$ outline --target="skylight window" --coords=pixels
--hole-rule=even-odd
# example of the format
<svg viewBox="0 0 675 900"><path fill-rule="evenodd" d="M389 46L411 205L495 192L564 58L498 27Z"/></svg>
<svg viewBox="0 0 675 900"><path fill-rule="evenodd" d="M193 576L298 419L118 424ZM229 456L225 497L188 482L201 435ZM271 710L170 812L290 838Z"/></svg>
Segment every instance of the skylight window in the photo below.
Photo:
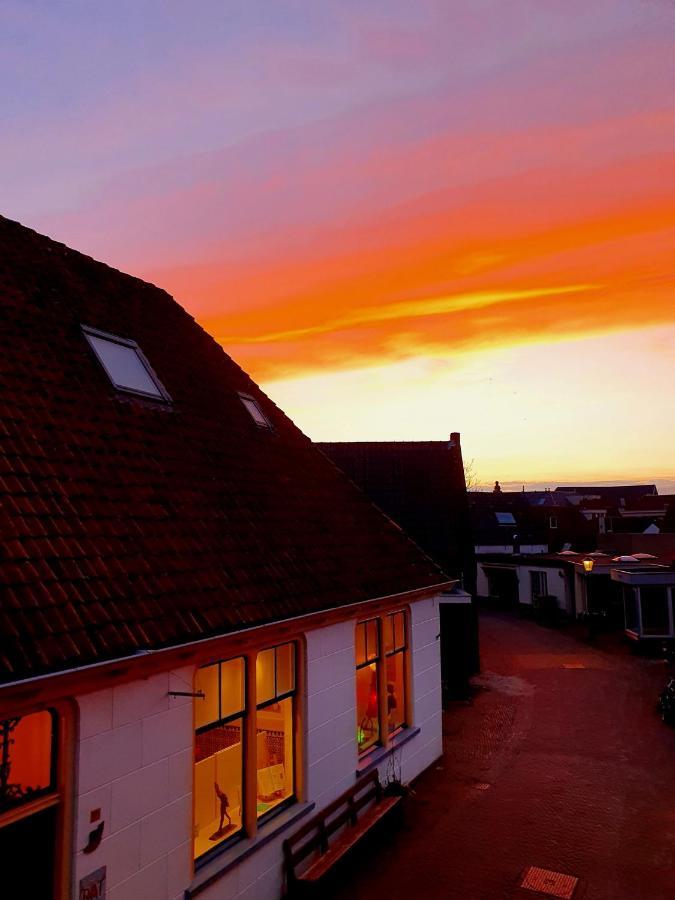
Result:
<svg viewBox="0 0 675 900"><path fill-rule="evenodd" d="M495 516L499 525L515 525L516 523L515 519L512 513L508 512L496 512Z"/></svg>
<svg viewBox="0 0 675 900"><path fill-rule="evenodd" d="M152 370L150 365L135 341L123 338L87 327L83 326L83 331L88 342L115 387L121 390L147 397L170 401L170 397Z"/></svg>
<svg viewBox="0 0 675 900"><path fill-rule="evenodd" d="M270 421L263 412L257 400L248 395L240 393L239 396L242 402L250 414L254 421L259 427L271 429L272 425Z"/></svg>

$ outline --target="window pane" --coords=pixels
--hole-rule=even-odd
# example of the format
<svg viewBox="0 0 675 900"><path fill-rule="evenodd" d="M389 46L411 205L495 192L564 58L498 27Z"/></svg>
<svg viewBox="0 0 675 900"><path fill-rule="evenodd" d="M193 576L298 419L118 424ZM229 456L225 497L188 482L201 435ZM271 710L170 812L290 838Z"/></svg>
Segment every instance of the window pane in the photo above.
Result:
<svg viewBox="0 0 675 900"><path fill-rule="evenodd" d="M194 800L194 857L201 856L219 843L237 833L242 826L243 766L243 755L242 744L244 720L240 718L208 730L196 735L195 745Z"/></svg>
<svg viewBox="0 0 675 900"><path fill-rule="evenodd" d="M637 596L634 588L624 586L625 627L630 630L638 632L639 622L637 608Z"/></svg>
<svg viewBox="0 0 675 900"><path fill-rule="evenodd" d="M244 661L241 657L236 659L225 661L220 664L221 682L221 705L220 718L222 719L244 710L245 705L244 688Z"/></svg>
<svg viewBox="0 0 675 900"><path fill-rule="evenodd" d="M657 585L642 585L640 589L640 595L642 618L642 634L665 635L669 633L669 620L665 587Z"/></svg>
<svg viewBox="0 0 675 900"><path fill-rule="evenodd" d="M394 649L394 615L387 615L384 619L384 641L385 653L392 652Z"/></svg>
<svg viewBox="0 0 675 900"><path fill-rule="evenodd" d="M365 623L359 623L356 627L356 664L357 666L366 662L366 627Z"/></svg>
<svg viewBox="0 0 675 900"><path fill-rule="evenodd" d="M386 663L387 687L387 705L388 727L390 733L401 727L405 724L405 690L404 667L404 652L398 652L387 658Z"/></svg>
<svg viewBox="0 0 675 900"><path fill-rule="evenodd" d="M254 420L257 424L269 428L271 426L269 421L262 411L256 400L240 395L240 398Z"/></svg>
<svg viewBox="0 0 675 900"><path fill-rule="evenodd" d="M277 669L276 678L277 678L276 691L277 695L281 695L295 689L295 646L292 642L278 646L276 649L276 665Z"/></svg>
<svg viewBox="0 0 675 900"><path fill-rule="evenodd" d="M44 711L16 719L0 720L0 765L6 759L9 767L6 781L0 781L0 811L28 802L37 794L52 787L52 752L53 718L50 712Z"/></svg>
<svg viewBox="0 0 675 900"><path fill-rule="evenodd" d="M373 663L356 671L357 717L357 740L359 752L364 752L379 741L379 722L377 676L377 663Z"/></svg>
<svg viewBox="0 0 675 900"><path fill-rule="evenodd" d="M405 637L405 615L402 611L394 614L395 645L396 649L400 649L404 648L406 644Z"/></svg>
<svg viewBox="0 0 675 900"><path fill-rule="evenodd" d="M195 680L195 692L204 692L204 699L196 698L194 702L195 716L195 727L198 728L216 721L220 718L219 711L218 672L218 663L197 669Z"/></svg>
<svg viewBox="0 0 675 900"><path fill-rule="evenodd" d="M371 620L366 623L367 635L367 659L370 660L377 658L379 655L379 649L378 626L377 620Z"/></svg>
<svg viewBox="0 0 675 900"><path fill-rule="evenodd" d="M280 702L271 704L257 711L257 811L259 816L263 815L293 794L293 697L288 697Z"/></svg>
<svg viewBox="0 0 675 900"><path fill-rule="evenodd" d="M161 397L162 395L134 348L92 335L86 336L98 354L109 376L115 385Z"/></svg>
<svg viewBox="0 0 675 900"><path fill-rule="evenodd" d="M262 651L257 655L256 666L256 682L257 704L265 702L274 698L275 694L275 669L274 648Z"/></svg>

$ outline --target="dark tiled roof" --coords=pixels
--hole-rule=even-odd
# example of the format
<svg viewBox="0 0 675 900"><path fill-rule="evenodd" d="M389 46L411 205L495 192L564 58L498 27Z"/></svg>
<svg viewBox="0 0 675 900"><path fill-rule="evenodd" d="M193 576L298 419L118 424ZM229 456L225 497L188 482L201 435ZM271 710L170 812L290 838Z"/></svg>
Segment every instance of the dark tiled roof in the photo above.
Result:
<svg viewBox="0 0 675 900"><path fill-rule="evenodd" d="M453 434L450 441L374 442L331 442L317 445L388 515L397 522L418 545L452 576L463 575L465 586L472 591L475 578L474 556L459 434Z"/></svg>
<svg viewBox="0 0 675 900"><path fill-rule="evenodd" d="M634 485L620 485L600 486L596 485L580 486L560 486L555 488L556 492L574 495L580 495L599 496L603 498L610 498L617 501L621 498L635 497L639 497L647 495L655 495L659 492L654 484Z"/></svg>
<svg viewBox="0 0 675 900"><path fill-rule="evenodd" d="M444 575L334 467L169 295L0 217L0 301L3 341L0 364L0 680L6 681L187 641L309 612L428 586L444 581ZM83 337L82 324L136 340L174 401L170 406L117 393ZM236 394L240 390L257 398L274 429L258 428Z"/></svg>

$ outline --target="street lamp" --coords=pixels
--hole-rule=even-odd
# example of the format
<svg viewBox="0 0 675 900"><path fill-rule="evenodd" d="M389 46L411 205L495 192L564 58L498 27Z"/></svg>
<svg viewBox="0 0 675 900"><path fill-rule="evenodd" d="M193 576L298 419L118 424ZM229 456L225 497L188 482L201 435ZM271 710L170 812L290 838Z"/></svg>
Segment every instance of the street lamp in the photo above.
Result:
<svg viewBox="0 0 675 900"><path fill-rule="evenodd" d="M594 560L589 558L583 559L583 565L585 573L589 574L592 572L594 564Z"/></svg>

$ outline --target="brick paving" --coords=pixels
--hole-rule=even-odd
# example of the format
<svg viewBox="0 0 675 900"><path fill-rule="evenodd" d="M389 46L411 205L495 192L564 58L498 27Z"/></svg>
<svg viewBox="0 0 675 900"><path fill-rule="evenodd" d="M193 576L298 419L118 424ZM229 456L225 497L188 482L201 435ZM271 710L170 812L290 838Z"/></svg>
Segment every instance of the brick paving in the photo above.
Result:
<svg viewBox="0 0 675 900"><path fill-rule="evenodd" d="M338 896L358 900L377 897L452 898L467 900L535 900L546 895L519 887L530 865L579 878L573 900L663 900L675 898L675 732L659 721L654 701L666 678L665 663L634 656L616 637L603 636L591 646L573 629L550 630L514 616L490 612L481 617L482 674L472 703L453 705L444 715L444 758L416 782L402 828L386 835L385 845L363 853L341 877Z"/></svg>

